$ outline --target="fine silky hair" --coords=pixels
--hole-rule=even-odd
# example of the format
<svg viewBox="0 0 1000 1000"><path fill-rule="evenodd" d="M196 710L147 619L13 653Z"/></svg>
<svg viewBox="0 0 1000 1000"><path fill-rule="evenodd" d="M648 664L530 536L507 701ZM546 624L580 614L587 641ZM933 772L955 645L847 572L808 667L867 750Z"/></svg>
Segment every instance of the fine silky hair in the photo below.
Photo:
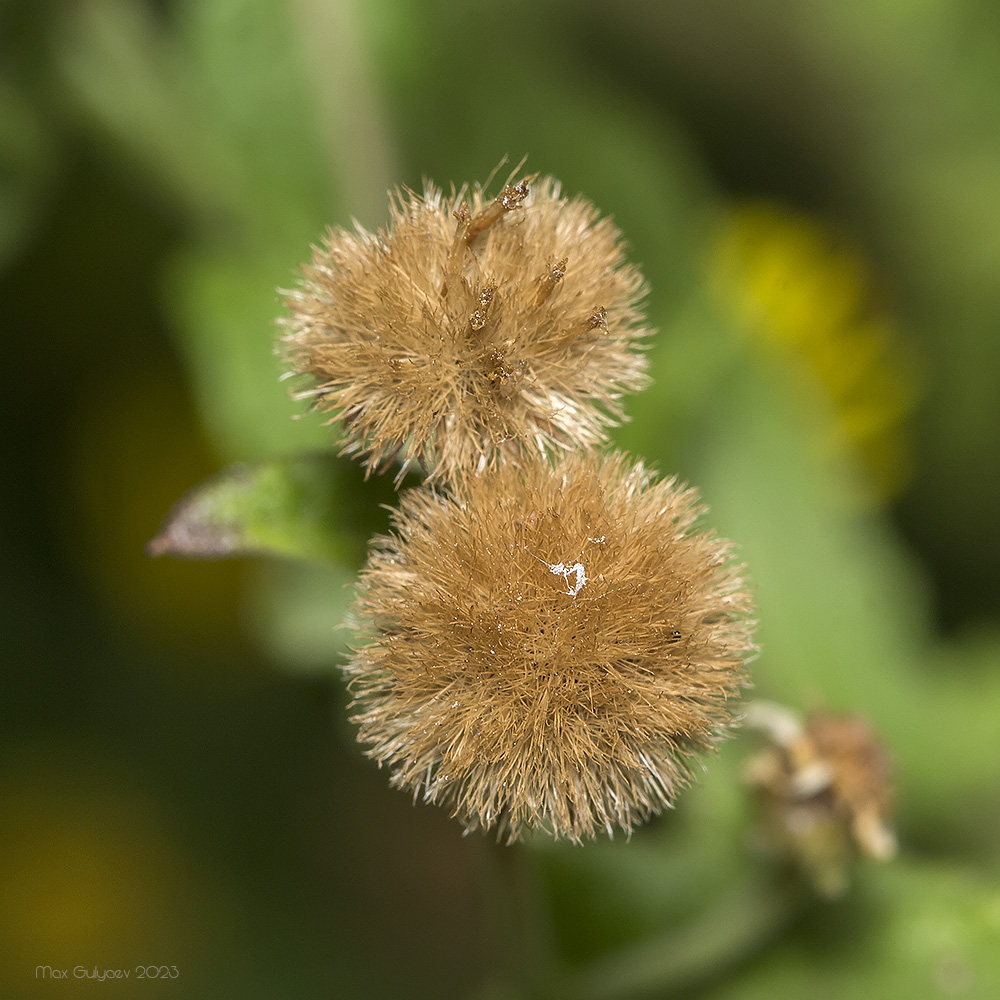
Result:
<svg viewBox="0 0 1000 1000"><path fill-rule="evenodd" d="M394 193L386 230L331 230L290 293L282 347L301 396L339 425L341 452L360 458L369 473L397 465L397 485L409 469L423 472L424 484L401 494L388 534L373 539L349 617L357 638L345 668L359 740L396 786L447 809L469 830L492 829L508 843L535 829L573 841L634 827L672 803L696 756L712 748L733 724L733 704L746 680L745 665L754 652L752 598L731 544L698 526L703 512L694 491L617 451L601 451L610 428L623 419L622 395L645 387L649 329L640 305L647 289L615 226L582 197L566 198L555 179L509 180L492 199L481 186Z"/></svg>

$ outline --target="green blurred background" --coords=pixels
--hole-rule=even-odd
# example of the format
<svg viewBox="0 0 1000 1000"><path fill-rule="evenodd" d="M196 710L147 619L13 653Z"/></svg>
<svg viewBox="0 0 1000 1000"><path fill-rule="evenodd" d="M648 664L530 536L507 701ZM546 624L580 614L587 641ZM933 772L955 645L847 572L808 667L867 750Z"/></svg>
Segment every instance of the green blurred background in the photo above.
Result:
<svg viewBox="0 0 1000 1000"><path fill-rule="evenodd" d="M1000 996L1000 225L1000 7L970 0L760 2L361 0L1 0L0 5L0 330L12 353L1 367L5 501L0 522L5 650L0 758L0 995L331 997L689 996L693 997ZM757 694L791 706L861 713L880 730L896 763L898 860L859 868L844 899L779 898L761 873L739 776L745 738L732 742L671 814L626 842L506 851L394 791L355 748L336 668L346 637L337 630L367 535L385 526L392 489L344 464L336 475L340 558L320 564L256 560L196 564L147 559L142 548L178 496L229 462L270 459L327 446L328 432L289 401L273 349L280 298L326 225L384 224L389 186L484 180L505 154L587 196L618 221L651 286L653 388L630 401L620 443L702 488L714 527L739 541L759 593L762 653L754 668ZM35 966L121 968L177 966L179 980L128 984L36 981Z"/></svg>

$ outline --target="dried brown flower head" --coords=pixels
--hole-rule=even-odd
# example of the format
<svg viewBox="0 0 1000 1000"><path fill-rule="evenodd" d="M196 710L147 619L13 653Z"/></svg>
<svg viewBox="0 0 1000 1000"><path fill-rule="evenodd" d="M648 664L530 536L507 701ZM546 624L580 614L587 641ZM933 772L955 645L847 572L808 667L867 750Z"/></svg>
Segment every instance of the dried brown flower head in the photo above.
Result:
<svg viewBox="0 0 1000 1000"><path fill-rule="evenodd" d="M541 461L466 478L447 496L426 487L403 494L391 535L376 540L363 573L353 618L364 643L346 666L361 740L371 757L391 768L393 784L450 809L470 829L496 827L509 842L533 827L576 841L619 826L627 832L670 802L687 777L692 756L713 746L731 723L729 702L744 682L743 665L753 650L750 597L728 542L693 528L700 511L694 491L654 477L622 454L573 453L552 466Z"/></svg>
<svg viewBox="0 0 1000 1000"><path fill-rule="evenodd" d="M812 714L804 726L787 708L757 701L748 707L747 723L767 733L770 744L749 761L745 779L757 792L762 811L765 839L773 847L802 866L821 892L829 896L841 895L847 887L850 864L858 853L883 861L895 855L896 841L889 820L891 809L889 757L869 723L856 716L836 716L821 712Z"/></svg>
<svg viewBox="0 0 1000 1000"><path fill-rule="evenodd" d="M287 294L286 352L294 371L308 376L311 385L299 394L342 421L347 434L343 453L364 455L369 472L403 458L402 473L417 461L432 478L446 478L459 471L476 471L558 448L588 446L605 441L607 428L622 420L621 394L646 385L642 340L648 335L638 303L646 290L639 271L626 263L619 230L586 200L564 198L555 179L527 180L508 185L492 200L479 185L446 195L429 183L422 196L398 190L391 203L389 228L376 232L332 230L304 270L300 287Z"/></svg>

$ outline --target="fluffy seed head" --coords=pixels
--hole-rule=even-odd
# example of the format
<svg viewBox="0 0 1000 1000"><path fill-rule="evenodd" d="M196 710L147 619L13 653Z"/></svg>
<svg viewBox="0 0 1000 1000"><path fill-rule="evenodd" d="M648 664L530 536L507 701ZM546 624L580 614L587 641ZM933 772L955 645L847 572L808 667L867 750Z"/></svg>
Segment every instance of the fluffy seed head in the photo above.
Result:
<svg viewBox="0 0 1000 1000"><path fill-rule="evenodd" d="M575 453L557 462L503 468L461 481L448 496L426 487L403 494L390 535L376 540L364 569L353 615L362 643L346 666L361 740L370 756L391 769L393 784L449 808L469 829L496 827L509 842L535 827L575 841L618 826L627 831L668 805L687 778L691 756L711 748L732 722L729 699L738 693L753 646L750 597L728 542L694 528L700 510L694 493L671 480L659 481L623 456Z"/></svg>
<svg viewBox="0 0 1000 1000"><path fill-rule="evenodd" d="M619 230L584 198L565 199L555 179L528 180L506 185L494 199L477 186L446 195L429 183L422 196L403 190L393 196L387 230L332 230L304 270L299 288L287 294L285 349L294 372L309 377L300 395L342 422L346 435L343 453L362 455L369 472L402 458L401 474L416 461L433 480L567 448L604 442L607 428L622 420L621 395L646 385L642 340L648 335L638 304L646 289L639 271L626 263Z"/></svg>

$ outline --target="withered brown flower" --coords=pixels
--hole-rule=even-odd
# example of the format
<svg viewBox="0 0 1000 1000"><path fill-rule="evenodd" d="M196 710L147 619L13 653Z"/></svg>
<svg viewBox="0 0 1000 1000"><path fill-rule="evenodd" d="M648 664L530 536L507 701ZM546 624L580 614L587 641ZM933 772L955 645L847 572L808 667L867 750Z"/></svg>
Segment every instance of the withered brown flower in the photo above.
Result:
<svg viewBox="0 0 1000 1000"><path fill-rule="evenodd" d="M619 230L583 198L566 199L555 179L527 179L505 186L493 200L478 185L446 195L428 182L423 195L397 190L390 204L391 224L383 231L333 229L305 268L300 286L285 296L292 315L285 320L284 349L294 372L308 377L309 385L298 394L342 422L345 432L344 453L363 456L369 472L402 459L401 475L416 462L432 480L566 448L590 446L605 440L607 428L622 420L621 394L646 385L643 340L648 334L639 305L646 288L638 270L626 263Z"/></svg>
<svg viewBox="0 0 1000 1000"><path fill-rule="evenodd" d="M753 650L752 599L728 542L694 528L701 511L694 491L654 476L622 454L573 453L553 465L539 461L464 478L447 494L425 487L402 494L391 535L376 539L363 572L352 618L362 640L346 667L361 741L370 756L391 769L393 785L450 809L469 829L498 827L500 836L511 842L531 828L575 841L618 826L627 832L669 804L687 779L693 756L712 747L732 723L730 702L745 681L744 665Z"/></svg>
<svg viewBox="0 0 1000 1000"><path fill-rule="evenodd" d="M745 781L756 790L763 822L762 831L765 843L803 868L823 895L835 897L847 889L851 864L858 854L880 860L893 858L897 842L891 826L891 767L889 756L874 729L859 716L813 712L805 723L784 707L766 702L753 702L748 708L745 721L768 735L770 743L747 763Z"/></svg>

